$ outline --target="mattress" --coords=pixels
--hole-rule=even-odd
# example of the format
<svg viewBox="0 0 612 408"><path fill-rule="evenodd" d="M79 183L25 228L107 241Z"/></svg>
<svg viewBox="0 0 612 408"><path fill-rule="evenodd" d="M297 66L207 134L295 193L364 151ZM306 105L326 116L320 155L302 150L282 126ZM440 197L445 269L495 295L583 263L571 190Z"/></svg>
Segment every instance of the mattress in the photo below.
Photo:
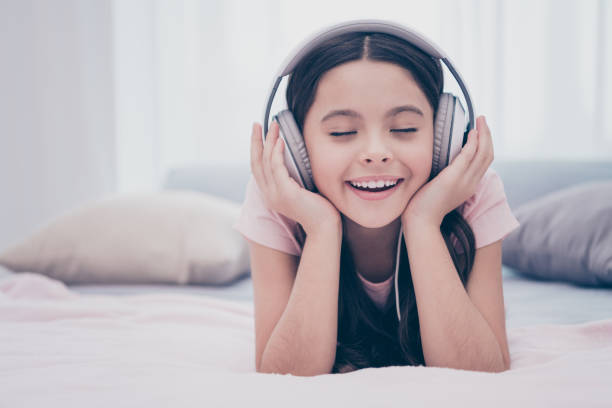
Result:
<svg viewBox="0 0 612 408"><path fill-rule="evenodd" d="M573 407L578 406L609 407L610 398L609 375L612 370L612 319L600 319L611 315L612 301L609 291L528 280L505 269L504 281L511 369L499 374L443 367L406 366L372 367L348 373L307 376L256 373L254 367L255 340L251 280L247 278L226 287L156 285L88 285L68 286L39 274L0 271L0 406L39 407L84 407L133 406L160 407L275 406L310 407L315 406L394 407L407 402L417 406L445 407L451 405L477 407ZM582 321L586 324L534 324Z"/></svg>
<svg viewBox="0 0 612 408"><path fill-rule="evenodd" d="M612 318L612 289L583 287L568 283L537 280L524 276L510 267L503 266L502 270L503 278L504 298L506 313L506 324L508 328L528 326L538 324L575 324ZM159 293L177 293L211 297L245 303L252 303L253 295L252 279L247 276L229 285L222 286L184 285L69 285L70 290L83 294L102 295L125 295ZM0 267L0 280L4 276L9 276L14 273Z"/></svg>

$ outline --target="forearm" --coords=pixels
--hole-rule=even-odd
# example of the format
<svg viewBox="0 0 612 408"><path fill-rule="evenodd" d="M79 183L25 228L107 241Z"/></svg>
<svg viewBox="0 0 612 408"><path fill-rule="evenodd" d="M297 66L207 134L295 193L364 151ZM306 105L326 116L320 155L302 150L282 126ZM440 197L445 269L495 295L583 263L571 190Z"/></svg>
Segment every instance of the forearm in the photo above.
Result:
<svg viewBox="0 0 612 408"><path fill-rule="evenodd" d="M461 281L439 228L434 225L412 225L404 225L404 233L418 310L423 353L427 365L481 371L502 371L505 365L501 348L490 326L480 312L472 302Z"/></svg>
<svg viewBox="0 0 612 408"><path fill-rule="evenodd" d="M327 224L307 235L294 283L288 303L269 339L262 355L259 372L288 373L295 375L313 375L330 373L334 364L337 340L337 325L340 253L342 237L341 221L339 225Z"/></svg>

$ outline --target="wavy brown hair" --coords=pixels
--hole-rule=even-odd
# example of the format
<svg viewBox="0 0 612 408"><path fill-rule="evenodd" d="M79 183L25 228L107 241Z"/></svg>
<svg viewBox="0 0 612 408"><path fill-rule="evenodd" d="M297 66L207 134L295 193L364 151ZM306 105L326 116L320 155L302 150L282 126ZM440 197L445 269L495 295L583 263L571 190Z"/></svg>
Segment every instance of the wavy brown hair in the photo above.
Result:
<svg viewBox="0 0 612 408"><path fill-rule="evenodd" d="M398 321L395 309L395 292L393 287L383 308L379 309L365 291L357 276L350 248L343 238L340 259L340 284L339 289L337 346L333 373L341 373L369 367L381 367L393 365L425 365L421 341L418 313L405 242L401 246L399 275L398 280L400 299L401 322ZM320 78L330 69L346 62L363 59L393 63L409 71L427 98L434 112L436 112L443 87L443 74L440 62L409 43L394 36L381 33L360 32L343 34L330 39L321 44L304 57L296 67L287 84L286 101L302 133L306 115L313 103ZM440 229L454 264L465 288L475 255L475 242L472 229L456 208L444 217ZM456 238L458 247L452 244Z"/></svg>

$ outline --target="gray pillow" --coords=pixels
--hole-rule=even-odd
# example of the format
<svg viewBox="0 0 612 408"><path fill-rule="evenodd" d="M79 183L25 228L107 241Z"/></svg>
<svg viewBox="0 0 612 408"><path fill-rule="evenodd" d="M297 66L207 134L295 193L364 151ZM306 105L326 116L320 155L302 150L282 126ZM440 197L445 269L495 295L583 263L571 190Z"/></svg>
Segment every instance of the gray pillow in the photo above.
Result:
<svg viewBox="0 0 612 408"><path fill-rule="evenodd" d="M33 272L43 274L68 284L194 284L225 285L249 273L248 248L241 235L231 227L239 216L240 204L223 198L195 191L165 191L163 192L118 194L88 203L56 217L29 237L0 254L0 264L16 272Z"/></svg>
<svg viewBox="0 0 612 408"><path fill-rule="evenodd" d="M517 208L514 213L521 225L503 240L503 263L521 273L535 278L564 281L587 286L612 286L612 180L579 184L541 197Z"/></svg>

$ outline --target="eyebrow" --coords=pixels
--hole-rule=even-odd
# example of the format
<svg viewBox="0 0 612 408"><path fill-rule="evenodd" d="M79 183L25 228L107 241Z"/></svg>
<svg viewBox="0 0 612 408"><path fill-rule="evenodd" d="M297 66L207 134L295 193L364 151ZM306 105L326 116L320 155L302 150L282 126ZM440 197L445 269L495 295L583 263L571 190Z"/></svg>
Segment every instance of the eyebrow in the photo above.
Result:
<svg viewBox="0 0 612 408"><path fill-rule="evenodd" d="M385 117L389 117L394 116L402 112L412 112L417 114L421 116L424 116L423 112L420 109L413 105L404 105L393 108L386 113ZM326 114L320 122L323 122L332 118L336 116L344 116L358 118L363 118L358 112L348 109L341 109L339 110L333 110Z"/></svg>

